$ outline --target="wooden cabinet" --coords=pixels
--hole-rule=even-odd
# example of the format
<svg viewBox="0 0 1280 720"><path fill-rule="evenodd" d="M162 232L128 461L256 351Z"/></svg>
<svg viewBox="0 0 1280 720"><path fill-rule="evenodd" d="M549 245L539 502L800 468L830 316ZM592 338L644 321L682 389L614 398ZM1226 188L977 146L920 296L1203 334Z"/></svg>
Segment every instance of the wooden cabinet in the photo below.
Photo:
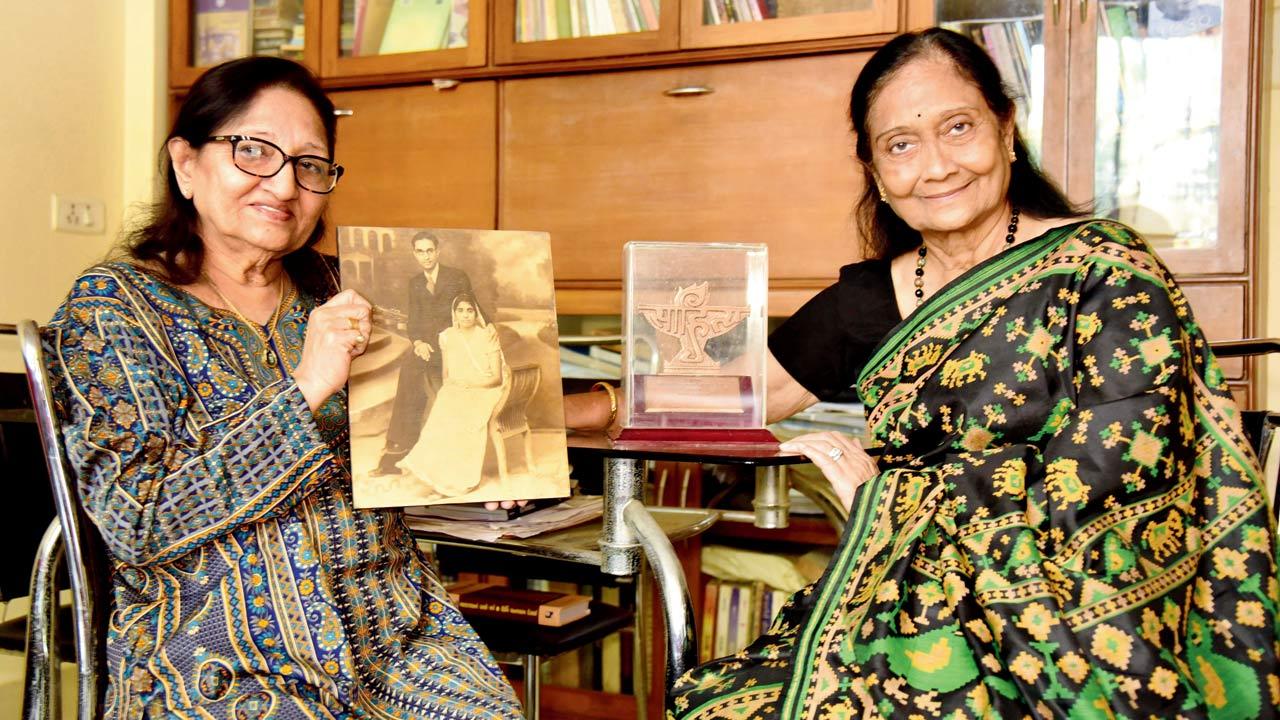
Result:
<svg viewBox="0 0 1280 720"><path fill-rule="evenodd" d="M551 232L560 307L589 312L616 313L620 307L621 245L630 240L759 242L770 244L771 314L787 314L833 278L839 266L857 257L850 207L862 184L851 158L852 142L845 113L848 90L866 55L853 53L810 57L629 72L513 80L503 83L500 152L499 227L534 228Z"/></svg>
<svg viewBox="0 0 1280 720"><path fill-rule="evenodd" d="M342 91L330 94L340 114L336 157L346 169L341 183L332 196L326 220L331 228L322 250L335 252L333 227L340 225L491 228L495 226L497 86L493 80L464 83L443 91L429 85L403 88Z"/></svg>

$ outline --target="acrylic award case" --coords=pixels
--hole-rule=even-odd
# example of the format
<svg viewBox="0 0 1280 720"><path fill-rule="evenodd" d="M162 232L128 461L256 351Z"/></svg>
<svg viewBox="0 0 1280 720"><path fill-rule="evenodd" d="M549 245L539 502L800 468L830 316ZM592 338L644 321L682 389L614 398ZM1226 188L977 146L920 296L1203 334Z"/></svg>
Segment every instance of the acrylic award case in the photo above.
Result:
<svg viewBox="0 0 1280 720"><path fill-rule="evenodd" d="M624 248L623 379L624 394L623 429L617 442L772 443L776 441L765 427L765 394L767 294L767 246L760 244L629 242Z"/></svg>

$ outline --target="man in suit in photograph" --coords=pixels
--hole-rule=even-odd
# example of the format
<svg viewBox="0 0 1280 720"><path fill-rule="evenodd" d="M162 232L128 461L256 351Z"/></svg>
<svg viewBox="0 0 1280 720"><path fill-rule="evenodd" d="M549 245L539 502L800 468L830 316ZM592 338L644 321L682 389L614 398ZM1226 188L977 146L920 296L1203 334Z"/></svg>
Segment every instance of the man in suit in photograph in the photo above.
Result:
<svg viewBox="0 0 1280 720"><path fill-rule="evenodd" d="M470 280L465 271L439 264L439 238L429 232L420 232L412 238L413 253L422 271L410 277L408 290L407 337L412 343L412 352L406 352L401 362L396 394L383 454L373 475L397 474L396 463L408 453L416 442L442 382L443 366L438 344L439 333L451 325L451 303L459 294L472 292Z"/></svg>

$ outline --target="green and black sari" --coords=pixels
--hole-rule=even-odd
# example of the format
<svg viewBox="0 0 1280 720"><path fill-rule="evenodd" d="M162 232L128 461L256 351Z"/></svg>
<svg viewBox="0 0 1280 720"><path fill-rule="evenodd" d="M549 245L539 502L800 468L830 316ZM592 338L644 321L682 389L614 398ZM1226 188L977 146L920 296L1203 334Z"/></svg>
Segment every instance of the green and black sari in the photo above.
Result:
<svg viewBox="0 0 1280 720"><path fill-rule="evenodd" d="M821 581L794 595L765 635L741 652L696 668L679 680L668 712L672 718L968 718L1001 717L1250 718L1276 716L1280 697L1274 521L1224 377L1175 282L1142 240L1118 224L1096 221L1061 227L989 259L931 298L881 342L857 380L875 440L883 449L880 474L859 488L837 553Z"/></svg>

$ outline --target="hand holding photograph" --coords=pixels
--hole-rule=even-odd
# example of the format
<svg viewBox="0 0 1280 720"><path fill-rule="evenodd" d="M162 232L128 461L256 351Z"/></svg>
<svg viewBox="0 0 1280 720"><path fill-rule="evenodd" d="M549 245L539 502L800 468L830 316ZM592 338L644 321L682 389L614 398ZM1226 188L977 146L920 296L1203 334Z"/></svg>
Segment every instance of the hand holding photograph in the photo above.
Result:
<svg viewBox="0 0 1280 720"><path fill-rule="evenodd" d="M353 491L357 508L563 497L570 494L549 237L543 232L367 227L339 227L337 236L343 287L355 289L375 304L374 327L367 352L353 361L349 390Z"/></svg>

